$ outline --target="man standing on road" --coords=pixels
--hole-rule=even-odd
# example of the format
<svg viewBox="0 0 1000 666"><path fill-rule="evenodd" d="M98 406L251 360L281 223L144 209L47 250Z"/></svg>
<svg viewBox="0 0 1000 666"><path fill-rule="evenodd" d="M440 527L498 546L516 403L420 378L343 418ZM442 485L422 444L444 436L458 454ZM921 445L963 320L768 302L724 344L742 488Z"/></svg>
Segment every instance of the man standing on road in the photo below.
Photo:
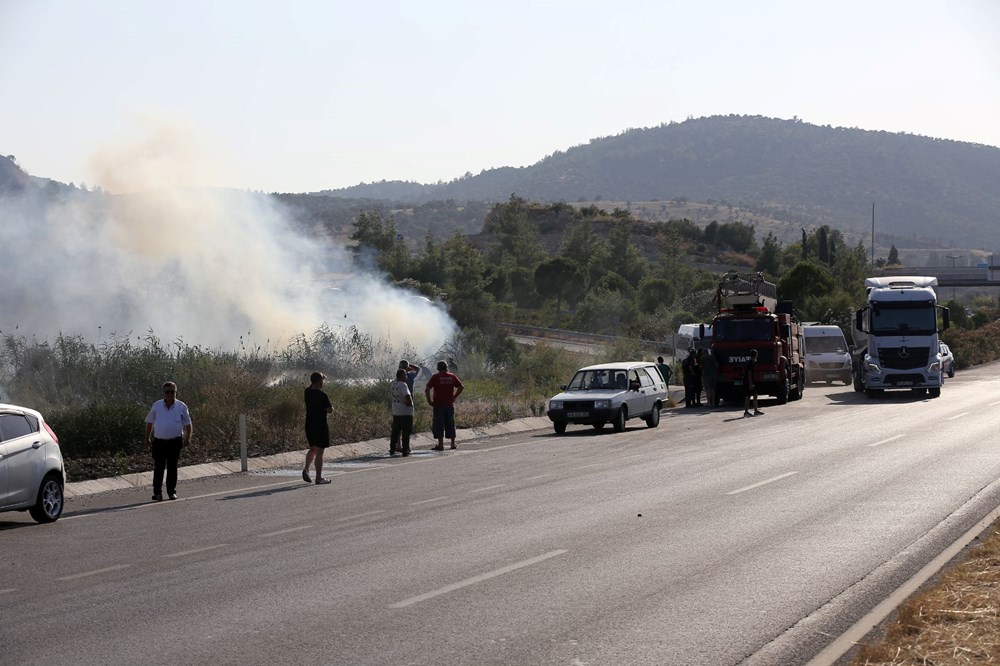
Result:
<svg viewBox="0 0 1000 666"><path fill-rule="evenodd" d="M400 449L403 457L410 456L410 438L412 430L414 409L413 407L412 394L407 385L407 372L403 369L402 363L396 373L396 379L390 386L392 420L390 440L390 456L395 456Z"/></svg>
<svg viewBox="0 0 1000 666"><path fill-rule="evenodd" d="M743 375L744 384L746 391L744 417L763 415L764 413L758 409L758 398L756 386L754 382L754 370L758 355L758 351L752 348L748 359L744 367ZM751 396L754 410L752 414L749 410L751 403Z"/></svg>
<svg viewBox="0 0 1000 666"><path fill-rule="evenodd" d="M432 432L439 444L432 450L443 451L443 440L446 435L450 440L450 449L457 449L455 441L456 435L454 402L464 389L464 386L457 376L448 370L448 363L440 360L437 365L438 372L429 379L425 387L425 395L428 402L433 408Z"/></svg>
<svg viewBox="0 0 1000 666"><path fill-rule="evenodd" d="M666 385L669 388L670 381L672 373L672 369L669 364L665 363L663 356L657 356L657 367L658 367Z"/></svg>
<svg viewBox="0 0 1000 666"><path fill-rule="evenodd" d="M316 473L315 484L320 485L329 484L330 480L322 477L322 470L324 450L330 446L330 436L327 415L333 411L332 404L328 396L322 389L325 376L319 372L313 372L310 377L311 385L304 390L304 398L306 414L305 423L305 429L307 441L310 447L307 453L302 478L307 483L312 483L309 473L310 464L314 464Z"/></svg>
<svg viewBox="0 0 1000 666"><path fill-rule="evenodd" d="M154 460L153 489L152 501L163 501L162 490L164 471L166 469L166 489L169 500L177 499L176 489L179 457L182 448L190 443L192 432L192 423L188 407L185 403L177 399L177 385L169 380L162 387L164 397L153 404L145 420L145 435L144 444L150 446L152 456Z"/></svg>

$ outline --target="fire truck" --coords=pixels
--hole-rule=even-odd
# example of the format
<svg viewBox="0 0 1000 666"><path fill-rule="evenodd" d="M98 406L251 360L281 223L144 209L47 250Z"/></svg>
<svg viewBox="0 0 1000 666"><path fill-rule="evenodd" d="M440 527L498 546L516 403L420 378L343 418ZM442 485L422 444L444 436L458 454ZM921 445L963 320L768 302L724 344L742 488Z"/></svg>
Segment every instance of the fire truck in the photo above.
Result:
<svg viewBox="0 0 1000 666"><path fill-rule="evenodd" d="M793 317L791 301L778 302L776 285L766 281L761 273L745 274L730 272L723 275L716 294L718 313L712 321L712 352L718 363L716 396L722 400L741 402L745 395L743 373L752 349L756 349L758 353L753 380L759 394L776 397L779 404L802 398L805 380L803 329L801 324Z"/></svg>

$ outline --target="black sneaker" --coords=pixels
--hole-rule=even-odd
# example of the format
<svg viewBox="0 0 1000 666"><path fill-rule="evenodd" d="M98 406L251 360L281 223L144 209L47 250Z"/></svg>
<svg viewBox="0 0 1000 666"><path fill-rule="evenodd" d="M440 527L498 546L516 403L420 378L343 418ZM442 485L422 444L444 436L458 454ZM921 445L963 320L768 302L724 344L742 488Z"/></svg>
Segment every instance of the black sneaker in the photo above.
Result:
<svg viewBox="0 0 1000 666"><path fill-rule="evenodd" d="M394 457L398 455L398 453L394 450L393 450L389 452L390 457Z"/></svg>
<svg viewBox="0 0 1000 666"><path fill-rule="evenodd" d="M307 471L303 470L302 474L302 478L304 482L308 483L312 483L312 480L310 476Z"/></svg>
<svg viewBox="0 0 1000 666"><path fill-rule="evenodd" d="M330 484L331 480L330 479L322 478L317 478L315 482L316 485L321 485Z"/></svg>
<svg viewBox="0 0 1000 666"><path fill-rule="evenodd" d="M159 502L163 500L162 494L158 493L153 495L152 496L152 501Z"/></svg>
<svg viewBox="0 0 1000 666"><path fill-rule="evenodd" d="M743 414L743 417L749 417L753 416L750 412L745 410Z"/></svg>
<svg viewBox="0 0 1000 666"><path fill-rule="evenodd" d="M408 450L404 450L401 455L404 457L406 457L410 455L410 451Z"/></svg>
<svg viewBox="0 0 1000 666"><path fill-rule="evenodd" d="M177 494L174 492L168 494L168 499L171 500L176 500L177 498Z"/></svg>
<svg viewBox="0 0 1000 666"><path fill-rule="evenodd" d="M759 410L755 410L753 414L755 416L764 415L764 412L763 412Z"/></svg>

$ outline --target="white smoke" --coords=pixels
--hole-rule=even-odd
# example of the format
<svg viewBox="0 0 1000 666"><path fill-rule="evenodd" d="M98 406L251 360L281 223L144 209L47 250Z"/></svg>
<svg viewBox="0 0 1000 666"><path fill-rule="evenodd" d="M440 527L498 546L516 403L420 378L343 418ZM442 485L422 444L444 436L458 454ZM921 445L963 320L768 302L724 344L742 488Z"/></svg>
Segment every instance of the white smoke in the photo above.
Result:
<svg viewBox="0 0 1000 666"><path fill-rule="evenodd" d="M138 140L104 149L94 160L95 181L107 194L67 191L57 200L37 192L0 198L0 276L5 294L0 312L0 332L47 340L60 333L78 335L95 342L112 334L143 337L150 332L167 343L177 339L211 348L234 349L246 334L277 348L299 334L311 335L321 324L351 326L426 357L434 353L457 329L444 309L359 269L346 248L334 246L329 237L308 238L276 199L262 194L191 186L212 176L190 134L167 125Z"/></svg>

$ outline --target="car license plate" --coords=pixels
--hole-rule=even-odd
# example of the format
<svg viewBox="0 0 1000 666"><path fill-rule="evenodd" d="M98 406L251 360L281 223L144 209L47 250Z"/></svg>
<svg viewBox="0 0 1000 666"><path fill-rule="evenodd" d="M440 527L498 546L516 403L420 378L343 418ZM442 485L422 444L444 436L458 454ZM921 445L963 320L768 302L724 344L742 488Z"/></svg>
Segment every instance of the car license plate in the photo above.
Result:
<svg viewBox="0 0 1000 666"><path fill-rule="evenodd" d="M567 417L572 418L585 418L589 416L589 412L567 412Z"/></svg>
<svg viewBox="0 0 1000 666"><path fill-rule="evenodd" d="M733 382L734 386L741 386L743 385L743 381L741 380L736 380Z"/></svg>
<svg viewBox="0 0 1000 666"><path fill-rule="evenodd" d="M898 383L897 381L897 386L910 386L915 382L909 381L899 381Z"/></svg>

